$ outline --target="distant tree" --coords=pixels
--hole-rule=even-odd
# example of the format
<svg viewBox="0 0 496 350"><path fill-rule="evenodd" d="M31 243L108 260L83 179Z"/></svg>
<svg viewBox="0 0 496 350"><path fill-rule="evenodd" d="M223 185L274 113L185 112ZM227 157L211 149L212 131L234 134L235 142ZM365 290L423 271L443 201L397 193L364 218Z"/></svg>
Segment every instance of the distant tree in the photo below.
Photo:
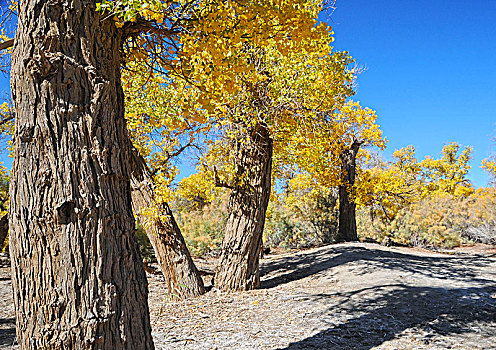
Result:
<svg viewBox="0 0 496 350"><path fill-rule="evenodd" d="M490 178L490 182L492 185L496 185L496 155L494 152L490 157L483 159L481 163L481 168L482 168L486 171ZM496 145L496 137L491 140L493 141L493 145Z"/></svg>
<svg viewBox="0 0 496 350"><path fill-rule="evenodd" d="M491 178L492 183L496 183L496 161L492 159L484 159L483 161L482 159L481 167L488 173Z"/></svg>
<svg viewBox="0 0 496 350"><path fill-rule="evenodd" d="M358 174L356 203L361 207L367 208L372 221L377 219L383 222L387 223L391 222L399 211L409 205L421 199L423 182L421 178L422 170L418 161L415 156L416 148L410 145L393 152L393 159L390 163L381 160L377 161L371 166L364 166Z"/></svg>
<svg viewBox="0 0 496 350"><path fill-rule="evenodd" d="M424 196L439 193L446 193L458 196L466 197L474 191L472 186L467 176L471 167L469 163L471 159L472 147L465 147L462 151L460 146L457 142L452 142L442 148L441 153L441 157L437 159L428 156L423 160L419 164L422 170L422 179L425 184L424 189Z"/></svg>
<svg viewBox="0 0 496 350"><path fill-rule="evenodd" d="M291 155L295 143L294 136L297 135L303 139L320 137L314 130L314 124L318 124L325 112L339 109L353 92L352 88L353 72L347 68L352 58L345 52L334 52L330 44L333 39L327 30L325 24L320 24L316 35L308 34L308 38L300 38L301 42L287 41L293 47L293 51L288 52L274 44L263 48L251 48L250 60L257 69L257 79L255 84L248 79L238 78L244 84L243 89L235 94L232 100L219 112L226 152L215 160L228 165L222 180L217 168L211 167L210 174L216 184L230 188L229 213L224 236L220 261L215 279L216 287L225 290L247 290L259 287L259 260L266 212L272 187L272 176L280 170L273 168L273 162L277 161L278 167L295 161Z"/></svg>
<svg viewBox="0 0 496 350"><path fill-rule="evenodd" d="M297 144L294 153L300 166L313 176L324 186L329 188L337 186L339 190L339 223L336 241L353 241L358 239L356 224L356 201L357 195L356 177L358 170L357 158L360 154L359 151L365 147L377 147L383 150L386 141L382 136L382 132L376 122L377 115L373 110L363 107L357 102L350 101L315 125L315 136L301 145Z"/></svg>
<svg viewBox="0 0 496 350"><path fill-rule="evenodd" d="M464 198L471 194L474 190L467 177L470 167L469 163L472 147L466 147L460 152L461 146L454 142L443 147L440 158L435 159L428 155L423 161L418 161L415 155L416 149L412 145L396 150L393 154L393 161L380 164L364 169L360 172L357 187L357 201L360 206L368 207L373 219L378 218L387 223L391 222L400 210L410 205L428 197L448 194L457 197Z"/></svg>

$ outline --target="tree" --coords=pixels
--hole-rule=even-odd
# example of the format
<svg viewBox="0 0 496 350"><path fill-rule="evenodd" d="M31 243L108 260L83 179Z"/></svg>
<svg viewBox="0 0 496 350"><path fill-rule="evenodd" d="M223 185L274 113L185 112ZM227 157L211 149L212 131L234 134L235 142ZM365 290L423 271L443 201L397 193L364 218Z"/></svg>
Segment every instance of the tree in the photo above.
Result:
<svg viewBox="0 0 496 350"><path fill-rule="evenodd" d="M424 183L422 179L422 169L418 161L415 156L416 149L411 145L395 151L393 154L393 161L387 162L380 160L375 162L372 166L364 164L359 171L356 191L357 195L356 200L358 206L368 208L369 213L372 221L378 219L386 224L391 222L399 211L413 203L419 201L422 197Z"/></svg>
<svg viewBox="0 0 496 350"><path fill-rule="evenodd" d="M471 147L466 147L460 153L461 147L456 143L451 143L443 147L440 158L436 159L428 156L422 161L418 161L415 156L415 147L411 145L395 151L391 162L376 162L375 166L363 167L359 173L357 188L357 204L369 212L370 218L367 234L371 235L374 239L382 240L386 238L402 244L421 244L425 243L439 245L444 239L446 244L454 244L460 241L459 233L453 234L446 231L446 227L452 227L452 222L446 226L437 221L444 217L448 222L452 211L445 207L460 206L474 191L466 176L470 167L469 163L470 159ZM378 218L378 225L373 224ZM367 219L362 222L366 225Z"/></svg>
<svg viewBox="0 0 496 350"><path fill-rule="evenodd" d="M496 185L496 154L493 153L490 157L486 158L481 161L481 165L480 167L484 169L489 176L490 178L490 184L495 185ZM494 139L493 137L493 144L496 140L495 137Z"/></svg>
<svg viewBox="0 0 496 350"><path fill-rule="evenodd" d="M171 86L164 86L167 77L150 71L146 65L130 62L123 70L122 79L125 94L126 116L128 123L128 132L136 149L132 159L132 197L133 209L139 221L143 226L153 247L161 270L167 282L170 295L183 298L199 296L205 292L203 282L194 263L168 203L172 198L171 184L178 170L171 161L190 145L192 135L186 145L181 145L181 136L190 131L196 136L200 131L193 129L192 125L198 125L192 120L179 119L180 112L177 108L179 95Z"/></svg>
<svg viewBox="0 0 496 350"><path fill-rule="evenodd" d="M107 19L113 18L116 27L121 28L126 61L133 60L149 65L151 70L160 70L168 76L180 77L185 82L196 89L197 101L203 109L212 112L216 107L225 103L225 88L238 87L231 79L231 68L242 76L258 77L249 60L243 59L251 53L244 50L247 43L261 47L268 42L279 45L285 51L292 49L292 44L288 45L287 37L295 38L294 42L299 42L302 36L314 36L328 31L326 25L314 28L316 14L322 8L322 4L311 1L295 2L278 1L274 4L263 1L228 1L220 3L214 1L204 0L191 1L183 0L164 3L144 0L139 2L129 0L120 2L106 1L97 4L96 9L105 13ZM189 121L196 117L198 109L194 108L183 108L184 118ZM233 55L233 52L243 53L239 55Z"/></svg>
<svg viewBox="0 0 496 350"><path fill-rule="evenodd" d="M90 348L113 349L153 349L147 299L148 290L144 270L133 235L134 221L131 207L129 158L131 151L124 118L124 103L120 80L121 47L124 33L116 28L113 22L96 13L94 3L76 0L70 3L31 0L19 3L19 23L13 55L11 83L16 115L14 162L10 187L10 247L18 343L24 349L71 349Z"/></svg>
<svg viewBox="0 0 496 350"><path fill-rule="evenodd" d="M496 180L496 161L491 159L483 159L481 163L481 168L483 168L488 174L491 178L491 180L494 184Z"/></svg>
<svg viewBox="0 0 496 350"><path fill-rule="evenodd" d="M419 163L423 171L423 180L425 184L425 192L424 197L430 194L443 193L448 193L457 196L466 197L471 194L474 190L467 177L469 171L471 167L469 163L473 149L472 147L465 147L460 153L461 147L457 142L452 142L442 148L440 159L434 159L428 156Z"/></svg>
<svg viewBox="0 0 496 350"><path fill-rule="evenodd" d="M357 240L356 217L356 186L355 182L357 171L357 158L361 147L378 147L383 150L386 142L379 127L375 122L377 117L374 111L368 108L361 107L358 102L349 101L339 109L329 114L314 126L314 137L305 142L303 147L295 145L294 152L300 167L317 178L322 185L328 187L339 186L339 221L337 241L350 241Z"/></svg>
<svg viewBox="0 0 496 350"><path fill-rule="evenodd" d="M231 212L226 229L224 246L216 286L222 289L250 289L258 286L258 255L261 245L261 236L271 184L272 149L276 133L283 135L289 133L294 120L304 114L312 119L316 105L328 108L342 102L351 89L351 74L344 69L350 61L346 53L332 54L330 28L325 24L315 25L320 6L309 0L300 4L281 2L279 7L266 6L262 3L228 2L215 11L211 8L203 15L227 24L227 29L214 24L202 36L188 35L181 36L181 46L167 51L167 57L174 56L178 62L169 66L173 80L166 79L166 84L183 93L184 98L178 99L182 122L176 122L178 128L184 130L189 121L208 125L204 130L214 128L221 131L237 147L232 148L236 163L233 169L233 182L226 185L232 189L230 204ZM156 120L151 112L143 113L133 113L133 120L145 119ZM271 32L252 30L255 25L250 19ZM141 51L134 50L133 57L142 57ZM312 82L314 96L307 93ZM252 16L253 6L257 7L257 16ZM168 144L177 145L173 140L166 140ZM194 33L197 29L193 28L187 33ZM171 172L166 169L165 176Z"/></svg>
<svg viewBox="0 0 496 350"><path fill-rule="evenodd" d="M337 109L352 92L351 83L353 75L346 69L350 59L347 53L333 52L330 44L333 40L328 31L304 38L299 43L289 39L287 45L293 48L288 51L274 44L261 48L248 46L249 60L256 69L255 83L248 78L239 78L242 86L220 110L221 122L228 126L225 130L224 142L229 145L227 149L231 150L224 158L224 162L232 165L232 169L227 171L229 181L220 180L216 168L211 166L211 176L217 184L230 188L229 214L222 246L222 253L215 280L215 287L226 290L244 290L256 288L259 284L259 273L258 264L262 243L262 235L266 211L271 190L273 154L277 152L276 159L288 159L288 140L296 129L301 129L300 134L304 137L313 137L312 122L319 119L318 111Z"/></svg>
<svg viewBox="0 0 496 350"><path fill-rule="evenodd" d="M344 127L345 132L339 135L338 139L342 149L338 152L340 160L341 176L339 186L339 225L336 241L353 241L358 240L356 224L356 205L354 197L355 195L355 181L357 170L357 156L361 146L375 146L383 149L385 146L385 141L382 137L382 133L375 122L376 118L375 112L367 108L363 108L357 103L348 103L339 113L339 118L343 118Z"/></svg>
<svg viewBox="0 0 496 350"><path fill-rule="evenodd" d="M337 242L346 241L354 241L358 240L356 224L356 204L352 197L353 186L355 185L356 172L357 168L356 159L361 146L362 142L354 139L351 145L340 153L341 167L342 176L341 177L341 182L339 186L339 220L338 233L336 239Z"/></svg>

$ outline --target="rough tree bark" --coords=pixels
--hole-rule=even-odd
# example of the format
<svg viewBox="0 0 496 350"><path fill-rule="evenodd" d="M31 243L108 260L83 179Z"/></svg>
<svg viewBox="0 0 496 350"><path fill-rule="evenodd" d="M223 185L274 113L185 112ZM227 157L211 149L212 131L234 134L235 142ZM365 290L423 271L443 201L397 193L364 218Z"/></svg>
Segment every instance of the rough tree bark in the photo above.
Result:
<svg viewBox="0 0 496 350"><path fill-rule="evenodd" d="M123 93L120 85L121 37L113 22L96 13L94 1L74 0L20 0L18 25L12 59L12 89L16 115L16 125L13 173L10 186L10 248L12 263L12 276L16 313L17 339L22 349L153 349L147 298L148 291L145 273L134 236L134 220L131 205L129 159L131 150L125 124Z"/></svg>
<svg viewBox="0 0 496 350"><path fill-rule="evenodd" d="M204 294L205 290L202 279L192 259L181 232L167 203L159 203L158 207L161 218L153 221L151 225L144 227L153 247L161 270L167 281L169 291L173 296L181 298L190 298ZM133 210L137 213L138 219L143 223L148 220L141 213L142 209L154 206L153 179L144 159L134 149L131 161L132 174L131 179L131 189ZM0 248L8 234L8 215L4 215L0 220Z"/></svg>
<svg viewBox="0 0 496 350"><path fill-rule="evenodd" d="M182 298L186 298L198 296L205 293L203 281L192 259L180 230L167 203L155 203L153 179L144 159L143 159L135 149L132 159L132 174L131 178L132 202L134 211L137 215L140 222L144 223L150 220L145 217L142 213L142 209L157 206L159 218L154 219L150 225L144 225L147 235L151 242L162 272L167 280L169 292L174 296Z"/></svg>
<svg viewBox="0 0 496 350"><path fill-rule="evenodd" d="M215 286L222 290L250 290L256 288L260 285L259 265L259 259L262 247L262 234L265 221L265 217L271 189L271 174L273 143L266 126L258 125L248 131L249 139L244 142L238 151L237 178L244 180L235 184L231 192L229 202L229 216L227 221L220 260L215 278Z"/></svg>
<svg viewBox="0 0 496 350"><path fill-rule="evenodd" d="M354 141L350 147L341 153L341 177L342 183L339 187L339 226L336 241L341 242L358 240L356 224L356 205L353 199L350 195L350 191L355 183L356 171L356 159L361 143L358 141Z"/></svg>

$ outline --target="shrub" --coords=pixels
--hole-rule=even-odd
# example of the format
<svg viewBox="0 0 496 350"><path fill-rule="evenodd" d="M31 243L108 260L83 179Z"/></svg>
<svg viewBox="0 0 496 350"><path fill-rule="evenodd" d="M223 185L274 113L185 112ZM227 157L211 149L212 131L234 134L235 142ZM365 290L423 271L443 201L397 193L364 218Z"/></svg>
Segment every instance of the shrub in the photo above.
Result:
<svg viewBox="0 0 496 350"><path fill-rule="evenodd" d="M465 198L446 193L442 193L428 197L400 210L390 222L375 220L370 217L365 210L361 209L357 219L360 237L363 239L370 238L380 242L387 238L399 243L415 246L451 248L465 243L478 242L495 244L496 240L496 188L484 188L479 190Z"/></svg>
<svg viewBox="0 0 496 350"><path fill-rule="evenodd" d="M200 256L208 253L217 254L220 250L222 242L224 230L227 219L228 192L223 192L210 203L201 207L193 207L189 206L185 208L176 208L175 212L177 221L188 247L193 255Z"/></svg>
<svg viewBox="0 0 496 350"><path fill-rule="evenodd" d="M328 193L309 196L294 197L294 195L275 198L269 203L264 231L264 243L266 246L286 248L301 248L317 246L333 242L337 232L337 221L338 215L336 205L336 196Z"/></svg>

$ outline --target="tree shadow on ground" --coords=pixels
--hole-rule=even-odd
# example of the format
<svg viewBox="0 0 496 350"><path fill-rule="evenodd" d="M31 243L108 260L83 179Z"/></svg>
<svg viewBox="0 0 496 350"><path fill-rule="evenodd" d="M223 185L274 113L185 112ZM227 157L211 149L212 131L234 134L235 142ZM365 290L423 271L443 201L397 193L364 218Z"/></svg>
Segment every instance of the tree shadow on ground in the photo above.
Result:
<svg viewBox="0 0 496 350"><path fill-rule="evenodd" d="M349 264L360 266L354 271L352 266L352 272L361 275L365 275L379 268L414 273L433 278L466 281L483 285L495 282L477 276L475 268L489 265L494 263L494 255L488 255L430 256L410 254L405 252L376 249L371 249L354 245L330 245L313 252L301 252L294 255L263 263L261 267L261 273L262 279L261 288L271 288L316 274L340 265Z"/></svg>
<svg viewBox="0 0 496 350"><path fill-rule="evenodd" d="M476 334L475 339L494 341L496 337L496 282L495 255L448 255L444 256L387 249L364 245L340 244L281 258L262 263L262 288L271 288L311 276L321 274L333 275L332 269L345 264L349 273L365 278L376 271L390 271L396 275L410 275L434 279L433 285L422 286L400 283L379 285L347 292L338 292L326 294L309 294L296 297L299 301L325 305L324 311L314 316L322 322L317 334L289 345L287 350L308 349L371 349L397 337L418 341L418 344L409 344L406 348L450 348L457 345L456 341L463 342L464 333ZM456 288L449 287L451 282L458 283ZM475 348L480 344L472 344L467 348ZM487 347L491 348L493 344L488 342ZM481 267L486 272L482 276Z"/></svg>
<svg viewBox="0 0 496 350"><path fill-rule="evenodd" d="M9 346L13 345L16 337L15 320L14 318L0 318L0 346Z"/></svg>
<svg viewBox="0 0 496 350"><path fill-rule="evenodd" d="M328 324L328 328L306 339L290 344L286 350L308 349L356 349L363 350L370 349L396 337L403 332L413 332L417 338L423 348L453 348L459 340L453 338L453 334L476 333L479 343L472 346L485 348L484 340L490 343L486 345L492 347L496 331L496 286L451 289L427 287L413 287L400 284L368 288L348 293L341 293L313 295L306 298L322 299L332 305L338 297L343 303L335 304L318 317ZM419 344L409 344L413 348L418 348ZM452 337L438 337L443 335Z"/></svg>

